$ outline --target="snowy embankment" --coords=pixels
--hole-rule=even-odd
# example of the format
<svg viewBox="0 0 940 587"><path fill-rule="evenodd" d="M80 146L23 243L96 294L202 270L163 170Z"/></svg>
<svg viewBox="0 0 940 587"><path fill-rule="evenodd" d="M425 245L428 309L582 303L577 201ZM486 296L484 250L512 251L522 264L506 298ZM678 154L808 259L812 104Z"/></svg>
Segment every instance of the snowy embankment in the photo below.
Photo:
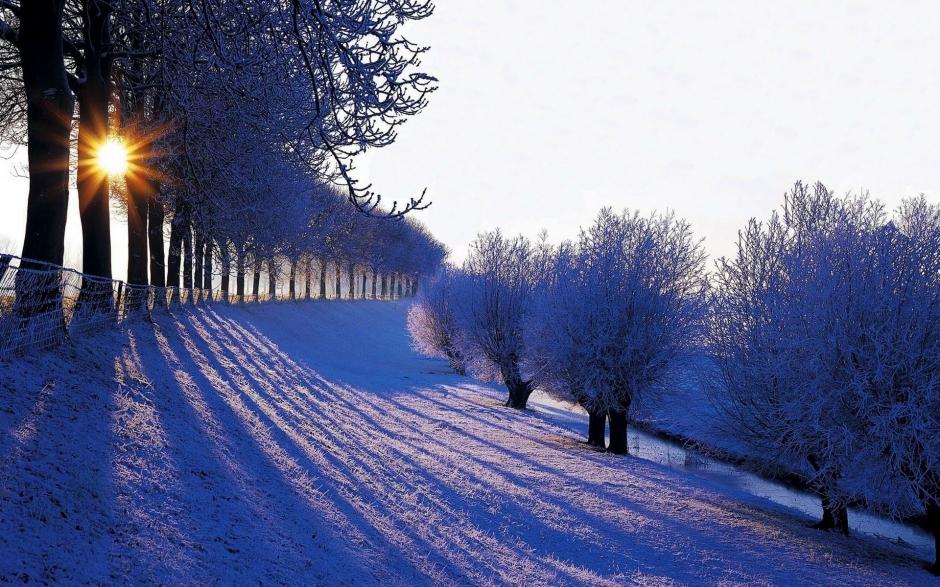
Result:
<svg viewBox="0 0 940 587"><path fill-rule="evenodd" d="M448 373L442 361L421 359L411 351L404 327L405 304L359 301L206 308L131 324L128 328L0 364L0 581L89 582L351 584L720 584L927 584L935 580L901 549L863 539L825 534L806 528L807 519L786 508L642 459L609 456L584 448L577 433L539 412L516 413L500 406L502 390Z"/></svg>

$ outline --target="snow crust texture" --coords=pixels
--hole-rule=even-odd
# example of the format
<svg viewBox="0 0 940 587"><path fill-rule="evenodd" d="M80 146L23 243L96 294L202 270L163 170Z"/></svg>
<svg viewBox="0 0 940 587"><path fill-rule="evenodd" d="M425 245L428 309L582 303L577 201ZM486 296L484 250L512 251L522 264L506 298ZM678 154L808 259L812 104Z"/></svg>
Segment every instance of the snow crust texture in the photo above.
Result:
<svg viewBox="0 0 940 587"><path fill-rule="evenodd" d="M411 348L405 325L407 304L359 301L270 304L260 307L204 307L140 322L47 352L0 363L0 582L347 585L640 585L813 584L849 585L928 584L935 580L916 561L862 539L821 533L806 527L807 520L784 508L647 461L594 452L581 445L579 434L539 414L502 408L503 390L452 374L444 360L420 358Z"/></svg>

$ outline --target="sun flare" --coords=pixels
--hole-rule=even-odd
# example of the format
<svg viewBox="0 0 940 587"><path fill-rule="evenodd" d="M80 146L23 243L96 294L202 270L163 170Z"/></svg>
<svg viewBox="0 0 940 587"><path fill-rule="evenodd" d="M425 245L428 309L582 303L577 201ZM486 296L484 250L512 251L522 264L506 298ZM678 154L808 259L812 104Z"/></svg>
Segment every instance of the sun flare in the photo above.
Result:
<svg viewBox="0 0 940 587"><path fill-rule="evenodd" d="M128 165L128 155L126 147L121 140L112 137L99 148L97 156L97 164L100 169L109 175L116 176L125 175Z"/></svg>

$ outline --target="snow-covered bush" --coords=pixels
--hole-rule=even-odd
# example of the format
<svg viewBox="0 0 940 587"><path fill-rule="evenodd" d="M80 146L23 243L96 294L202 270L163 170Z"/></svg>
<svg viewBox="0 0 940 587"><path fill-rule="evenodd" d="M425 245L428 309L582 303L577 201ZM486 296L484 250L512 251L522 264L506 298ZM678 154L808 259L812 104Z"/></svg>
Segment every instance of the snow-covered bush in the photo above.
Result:
<svg viewBox="0 0 940 587"><path fill-rule="evenodd" d="M862 406L870 392L866 364L878 357L866 355L882 334L884 302L891 297L884 285L890 265L882 236L885 217L882 205L863 197L837 197L820 183L811 188L798 182L786 197L782 215L775 212L765 224L752 219L739 237L737 257L719 260L711 309L711 347L720 369L714 398L734 434L758 453L774 470L803 471L822 500L823 520L818 526L848 532L846 502L851 496L843 479L866 434Z"/></svg>
<svg viewBox="0 0 940 587"><path fill-rule="evenodd" d="M589 442L603 447L605 419L610 418L611 435L609 451L621 454L627 453L627 417L633 401L662 382L670 366L701 340L706 288L705 255L686 222L670 214L641 217L636 211L618 214L605 207L590 228L582 231L577 244L560 246L551 276L544 280L528 322L529 358L527 365L544 389L557 397L579 403L590 413Z"/></svg>
<svg viewBox="0 0 940 587"><path fill-rule="evenodd" d="M907 515L912 501L925 512L928 526L935 539L936 558L932 570L940 575L940 206L928 204L923 197L904 202L892 223L879 230L879 245L873 249L884 269L866 284L864 294L875 316L858 316L867 321L862 328L866 335L854 342L851 359L865 390L858 401L863 437L851 468L850 488L875 505L886 508L894 515Z"/></svg>
<svg viewBox="0 0 940 587"><path fill-rule="evenodd" d="M408 329L416 350L427 356L446 358L454 371L462 376L466 374L467 365L458 341L459 333L454 312L454 290L455 270L445 266L436 276L425 282L408 314Z"/></svg>
<svg viewBox="0 0 940 587"><path fill-rule="evenodd" d="M522 364L525 355L523 323L530 304L534 288L539 279L540 257L538 248L522 236L507 239L497 230L479 235L471 245L469 254L460 273L454 280L455 305L461 352L476 375L483 376L498 373L498 378L506 385L509 392L506 405L518 409L524 409L533 388L533 380L523 377Z"/></svg>

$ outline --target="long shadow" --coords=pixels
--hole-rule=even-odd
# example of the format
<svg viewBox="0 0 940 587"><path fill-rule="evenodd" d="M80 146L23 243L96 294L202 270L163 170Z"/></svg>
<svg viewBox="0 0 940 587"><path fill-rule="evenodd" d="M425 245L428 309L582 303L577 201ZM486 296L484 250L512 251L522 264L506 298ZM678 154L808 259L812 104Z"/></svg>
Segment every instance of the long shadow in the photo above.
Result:
<svg viewBox="0 0 940 587"><path fill-rule="evenodd" d="M328 485L319 487L318 491L337 504L346 504L341 513L350 520L344 526L347 531L358 528L360 537L357 541L358 546L385 544L386 550L382 552L371 552L373 559L388 564L396 558L386 548L393 548L408 560L415 560L407 554L414 551L434 552L429 543L420 548L415 546L410 550L403 541L404 535L393 536L391 530L377 527L382 518L381 512L373 506L380 501L373 499L371 504L355 498L361 483L347 463L328 452L315 450L287 424L285 420L276 415L276 409L256 396L256 392L249 383L254 378L241 371L226 357L221 363L228 372L236 374L235 388L231 392L243 407L242 411L250 413L271 438L271 442L282 448L299 470L295 472L307 475L318 475L320 480ZM196 336L191 336L188 352L193 355L199 354L207 363L212 356L218 362L221 349L216 343L198 332L198 326L194 324ZM411 534L408 539L422 540L418 536ZM425 568L424 572L434 572L429 568Z"/></svg>
<svg viewBox="0 0 940 587"><path fill-rule="evenodd" d="M279 488L284 494L293 496L293 506L267 515L290 516L292 525L308 529L303 531L305 536L309 536L309 528L323 531L327 536L317 536L314 543L301 544L300 557L306 556L304 550L316 552L322 549L324 544L342 545L341 550L347 551L342 560L354 560L362 570L361 577L382 577L384 570L376 567L375 562L367 559L365 554L349 548L349 542L362 545L376 542L374 537L360 532L368 525L347 519L347 513L333 507L331 500L318 489L305 468L296 463L292 456L280 448L280 439L272 436L270 424L242 402L242 394L223 378L196 342L201 338L194 336L181 321L172 325L167 331L168 344L173 348L185 349L186 355L179 355L180 366L194 378L197 388L214 391L202 395L211 402L210 410L222 424L226 438L243 438L251 448L246 452L245 447L240 445L238 459L245 464L245 470L265 470L271 472L275 488ZM255 485L270 488L272 482L266 478Z"/></svg>
<svg viewBox="0 0 940 587"><path fill-rule="evenodd" d="M110 469L115 441L108 416L114 390L109 381L88 378L87 373L99 374L99 364L109 365L118 357L106 350L116 348L123 335L110 332L76 343L68 351L54 350L0 362L0 404L11 409L9 425L0 430L3 451L0 455L0 582L34 580L49 583L69 582L84 583L107 582L115 549L114 537L108 530L121 522L115 509L116 493Z"/></svg>
<svg viewBox="0 0 940 587"><path fill-rule="evenodd" d="M238 445L237 440L248 436L249 432L222 404L203 391L198 368L175 353L173 335L158 322L152 327L147 366L153 369L154 381L164 382L166 391L152 394L157 408L173 421L178 442L168 441L168 452L176 452L192 468L180 472L183 484L180 507L198 514L190 525L186 541L202 565L216 568L216 579L226 576L249 577L261 571L268 580L291 582L289 571L302 572L309 564L310 554L339 539L326 531L313 540L312 532L330 527L310 505L297 496L289 502L292 516L283 516L284 503L275 501L275 495L296 495L277 475L259 476L258 471L273 472L261 451L245 450L244 444ZM176 580L191 580L183 575Z"/></svg>
<svg viewBox="0 0 940 587"><path fill-rule="evenodd" d="M399 482L407 482L403 475L393 467L389 467L383 460L370 460L364 457L356 457L356 451L361 449L362 444L350 444L346 446L339 446L345 459L354 461L359 464L358 470L369 470L371 474L383 473L387 476L391 476L396 477ZM346 429L343 433L338 435L339 439L344 439L348 437L353 437L355 431L369 430L363 427L361 421L356 414L350 413L348 418L339 418L334 422L330 422L330 426L326 429L334 431ZM405 467L410 469L408 475L412 481L417 478L422 478L427 477L428 481L435 481L428 476L420 474L411 468L409 463L400 459L395 462L396 467ZM272 393L272 389L262 381L259 381L259 386L265 389L270 396ZM292 395L289 393L280 393L276 399L280 404L286 396ZM312 410L317 413L327 414L333 410L316 408ZM311 412L311 407L311 405L300 406L300 409L306 412ZM450 509L443 502L438 501L437 506L444 509ZM347 427L346 423L356 420L355 426ZM464 563L464 570L468 572L474 570L472 567L468 568ZM432 483L428 483L422 488L433 487ZM446 523L450 516L448 515L441 520ZM286 417L291 418L295 417L292 413ZM484 561L477 561L477 565L472 566L478 566ZM292 384L291 388L298 387ZM337 439L337 443L343 441ZM243 345L238 348L244 349ZM328 408L325 405L321 408ZM424 491L425 496L428 493ZM446 512L450 514L455 512ZM295 405L300 405L295 402ZM302 424L299 425L303 428Z"/></svg>
<svg viewBox="0 0 940 587"><path fill-rule="evenodd" d="M758 509L744 506L739 510L743 515L753 516L759 513L764 513ZM729 503L721 502L717 505L726 511L729 511ZM269 351L276 356L279 354L274 347L269 347ZM253 338L261 338L263 334L256 331L257 336ZM667 480L660 476L656 481L661 482ZM484 422L481 419L480 424L488 424L492 426L492 423ZM373 427L377 427L378 423L374 421L372 423ZM771 521L780 521L774 519L771 515ZM706 495L712 493L706 490ZM701 492L701 488L697 488L700 494ZM801 536L801 538L805 538L805 536Z"/></svg>
<svg viewBox="0 0 940 587"><path fill-rule="evenodd" d="M371 424L373 429L377 429L380 427L380 423L372 419ZM599 519L594 521L595 524L603 525L604 520ZM700 538L713 538L711 535L702 534ZM414 415L426 418L426 414L416 414ZM409 457L414 457L413 453L406 456ZM520 510L520 513L532 513L527 511L524 512ZM359 416L361 419L363 416L361 412L360 411ZM658 515L651 512L646 512L652 515ZM674 520L670 518L669 521L674 523ZM524 481L520 479L517 481L521 482ZM635 511L640 508L634 508ZM693 575L689 575L690 579ZM489 462L484 464L489 465Z"/></svg>
<svg viewBox="0 0 940 587"><path fill-rule="evenodd" d="M352 458L368 470L373 475L380 472L404 482L410 481L414 487L426 488L441 484L442 480L436 478L427 472L415 470L411 465L415 455L398 450L392 460L394 467L388 467L386 461L354 457L356 449L361 449L362 444L350 444L342 447L344 458L348 459ZM346 429L340 438L352 437L351 431L371 430L376 434L380 427L379 423L372 421L369 429L362 425L363 413L350 413L348 418L339 418L334 422L330 422L329 429L333 431ZM449 506L445 505L443 496L437 495L437 506L448 510L442 521L446 523L456 511ZM324 406L313 406L309 405L299 406L303 411L323 414L331 412ZM458 528L454 528L455 532L453 538L460 538L461 534L465 539L472 539L470 535L460 532ZM238 348L244 350L246 342L243 338ZM425 484L414 484L415 479L423 479ZM403 476L399 468L407 469L407 474ZM356 421L352 426L345 426L350 421ZM271 392L268 386L261 383L261 386ZM488 547L497 547L506 548L497 544ZM513 552L517 556L521 556L522 552ZM478 560L477 566L486 562Z"/></svg>

